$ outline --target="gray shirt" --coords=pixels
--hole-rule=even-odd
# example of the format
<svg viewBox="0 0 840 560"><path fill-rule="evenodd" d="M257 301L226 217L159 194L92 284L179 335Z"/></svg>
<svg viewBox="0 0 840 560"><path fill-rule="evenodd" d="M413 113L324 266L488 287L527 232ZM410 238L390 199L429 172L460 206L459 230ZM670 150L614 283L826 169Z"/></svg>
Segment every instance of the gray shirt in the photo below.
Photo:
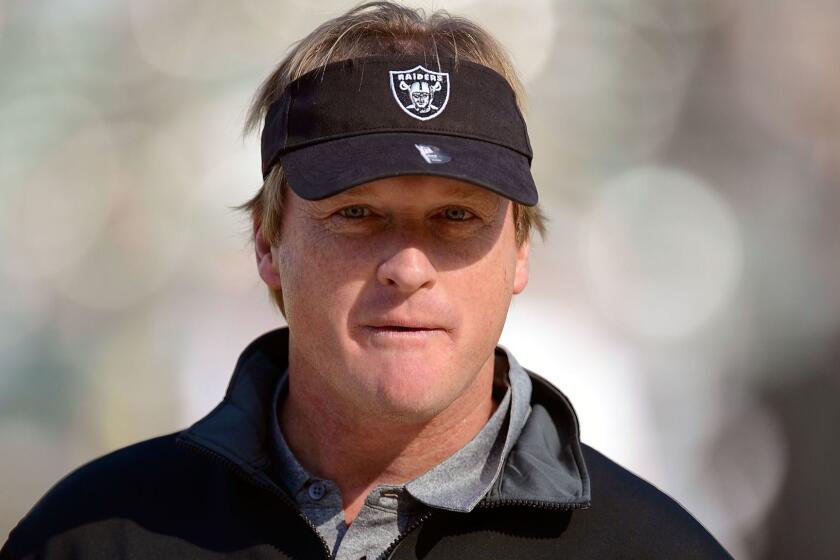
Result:
<svg viewBox="0 0 840 560"><path fill-rule="evenodd" d="M272 474L276 481L289 490L291 496L317 529L337 560L376 559L397 539L408 530L420 515L432 508L461 512L470 512L487 493L500 474L504 461L517 438L530 412L531 383L528 376L509 351L500 346L496 349L507 358L508 368L503 396L498 407L486 424L470 442L442 462L404 485L381 485L372 490L350 527L345 524L339 487L332 481L313 477L302 467L289 448L280 429L278 413L287 389L288 370L280 379L275 390L273 403Z"/></svg>

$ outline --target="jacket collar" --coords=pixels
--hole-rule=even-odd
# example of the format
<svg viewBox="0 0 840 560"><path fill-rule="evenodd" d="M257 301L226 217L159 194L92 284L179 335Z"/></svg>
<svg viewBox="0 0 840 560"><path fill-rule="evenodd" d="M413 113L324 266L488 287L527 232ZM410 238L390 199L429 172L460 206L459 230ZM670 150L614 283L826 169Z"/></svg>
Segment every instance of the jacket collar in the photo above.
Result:
<svg viewBox="0 0 840 560"><path fill-rule="evenodd" d="M502 475L484 500L488 504L523 503L553 507L587 507L590 501L590 481L582 455L577 417L568 399L550 383L529 371L533 387L531 399L531 413L504 465ZM266 333L249 344L239 357L223 400L206 416L178 435L178 440L220 456L263 484L274 484L266 472L271 462L269 450L271 407L273 391L278 378L288 366L289 331L286 327Z"/></svg>

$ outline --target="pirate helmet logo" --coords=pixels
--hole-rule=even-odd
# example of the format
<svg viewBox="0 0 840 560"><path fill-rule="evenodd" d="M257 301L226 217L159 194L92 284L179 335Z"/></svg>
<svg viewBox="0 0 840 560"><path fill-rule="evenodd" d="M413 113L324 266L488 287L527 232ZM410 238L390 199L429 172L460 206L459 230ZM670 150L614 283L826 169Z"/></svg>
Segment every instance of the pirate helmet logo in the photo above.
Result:
<svg viewBox="0 0 840 560"><path fill-rule="evenodd" d="M419 120L425 121L437 117L444 109L448 101L450 89L449 84L449 73L434 72L419 65L409 70L390 71L390 81L391 89L395 99L402 110L409 115Z"/></svg>

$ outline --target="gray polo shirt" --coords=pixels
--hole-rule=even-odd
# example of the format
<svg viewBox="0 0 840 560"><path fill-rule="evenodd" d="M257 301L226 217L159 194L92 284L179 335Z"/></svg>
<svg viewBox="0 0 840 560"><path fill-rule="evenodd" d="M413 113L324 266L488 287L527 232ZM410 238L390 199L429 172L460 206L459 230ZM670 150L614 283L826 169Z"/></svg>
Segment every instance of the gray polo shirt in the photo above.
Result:
<svg viewBox="0 0 840 560"><path fill-rule="evenodd" d="M287 489L302 511L317 529L337 560L373 559L379 557L393 541L400 537L420 515L432 508L461 512L470 512L488 492L500 474L505 459L520 433L530 412L531 383L528 376L509 351L500 346L496 351L507 357L508 371L498 386L504 394L497 409L479 433L463 447L442 462L404 485L385 485L376 487L368 496L353 523L347 528L344 518L340 490L333 481L312 477L300 464L287 445L279 426L278 410L287 390L288 371L278 380L273 399L272 476Z"/></svg>

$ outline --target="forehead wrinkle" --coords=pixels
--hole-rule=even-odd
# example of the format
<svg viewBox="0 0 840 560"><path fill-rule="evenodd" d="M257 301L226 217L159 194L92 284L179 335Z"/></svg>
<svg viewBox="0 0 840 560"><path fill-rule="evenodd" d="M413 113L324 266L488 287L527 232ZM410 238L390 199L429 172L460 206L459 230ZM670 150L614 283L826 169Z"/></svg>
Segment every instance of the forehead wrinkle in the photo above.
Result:
<svg viewBox="0 0 840 560"><path fill-rule="evenodd" d="M453 194L458 198L466 201L495 200L500 197L494 193L482 187L475 185L468 186L460 184L455 184Z"/></svg>
<svg viewBox="0 0 840 560"><path fill-rule="evenodd" d="M477 185L466 184L455 179L436 184L431 188L436 188L441 191L440 198L454 198L464 202L493 202L495 207L502 200L501 196ZM388 195L386 188L410 189L416 185L390 185L384 189L375 187L378 181L350 188L322 201L351 202L372 198L378 199Z"/></svg>
<svg viewBox="0 0 840 560"><path fill-rule="evenodd" d="M371 196L376 196L376 190L371 188L370 184L365 184L350 188L332 196L322 200L326 201L337 200L347 200L351 201Z"/></svg>

